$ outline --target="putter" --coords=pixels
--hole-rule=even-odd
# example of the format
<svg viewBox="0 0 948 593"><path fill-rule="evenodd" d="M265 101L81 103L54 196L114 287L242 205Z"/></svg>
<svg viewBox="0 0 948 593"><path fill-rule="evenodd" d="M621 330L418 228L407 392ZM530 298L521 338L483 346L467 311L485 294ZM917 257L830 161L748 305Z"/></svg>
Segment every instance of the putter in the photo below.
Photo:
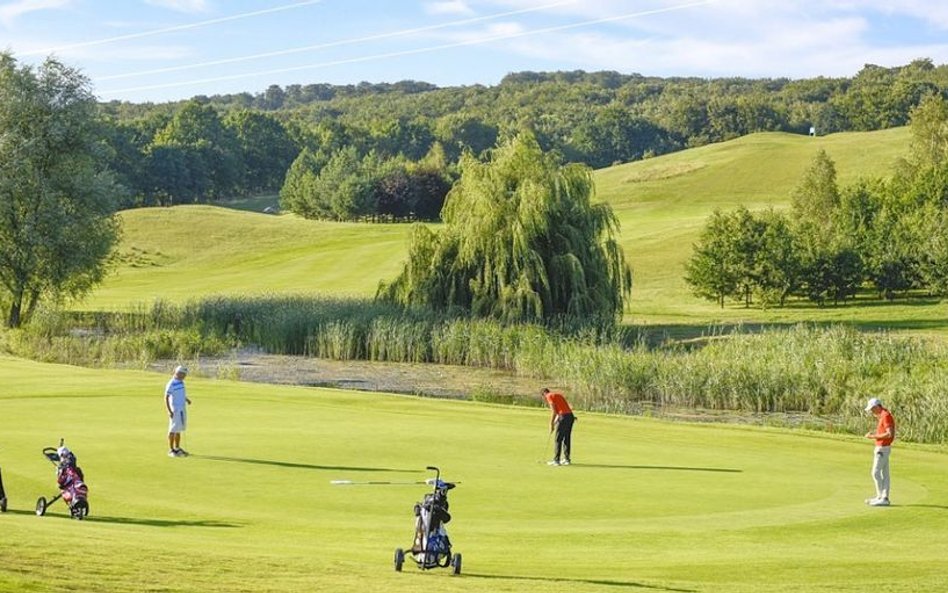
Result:
<svg viewBox="0 0 948 593"><path fill-rule="evenodd" d="M550 444L552 440L553 431L550 431L548 434L541 457L537 461L538 464L545 464L546 462L545 457L548 455L549 451Z"/></svg>

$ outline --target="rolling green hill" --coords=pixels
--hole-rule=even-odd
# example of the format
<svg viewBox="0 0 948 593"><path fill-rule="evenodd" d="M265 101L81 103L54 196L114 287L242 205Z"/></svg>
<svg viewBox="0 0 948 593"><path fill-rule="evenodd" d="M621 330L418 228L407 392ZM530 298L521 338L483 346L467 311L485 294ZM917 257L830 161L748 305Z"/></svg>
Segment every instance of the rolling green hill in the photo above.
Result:
<svg viewBox="0 0 948 593"><path fill-rule="evenodd" d="M742 204L751 208L786 207L790 192L820 147L835 160L841 185L862 177L887 175L896 159L907 152L908 128L815 137L770 132L596 171L597 196L613 206L622 224L621 240L634 271L635 281L628 319L688 335L715 322L784 323L802 320L846 321L930 331L944 329L948 308L935 302L877 303L822 308L806 305L763 311L731 305L722 311L714 304L693 298L683 280L683 266L706 218L715 208L730 209ZM285 292L372 296L379 281L393 278L407 253L409 225L312 222L289 215L273 216L206 206L181 206L168 209L142 209L123 212L124 237L117 271L79 307L86 309L108 309L152 302L156 298L178 301L209 294Z"/></svg>
<svg viewBox="0 0 948 593"><path fill-rule="evenodd" d="M945 451L902 444L893 455L893 505L885 509L868 508L862 500L871 493L871 444L862 439L757 428L666 423L648 419L581 414L574 436L573 467L548 467L545 410L333 390L189 378L190 426L183 443L194 455L185 459L166 458L161 392L168 376L137 371L91 370L0 357L3 419L0 457L10 510L0 516L0 591L204 592L263 591L337 591L398 593L431 589L462 592L603 592L630 590L747 593L862 591L878 588L882 569L886 592L944 591L948 586L943 560L948 554L948 480ZM427 489L425 485L331 486L330 480L415 482L427 478L426 465L439 465L446 479L462 482L451 494L451 538L463 558L463 575L453 578L443 569L424 575L410 563L401 575L392 570L393 549L411 546L414 504ZM32 513L36 498L56 493L54 468L39 452L63 437L77 454L90 488L91 516L83 522L72 521L59 501L41 519Z"/></svg>

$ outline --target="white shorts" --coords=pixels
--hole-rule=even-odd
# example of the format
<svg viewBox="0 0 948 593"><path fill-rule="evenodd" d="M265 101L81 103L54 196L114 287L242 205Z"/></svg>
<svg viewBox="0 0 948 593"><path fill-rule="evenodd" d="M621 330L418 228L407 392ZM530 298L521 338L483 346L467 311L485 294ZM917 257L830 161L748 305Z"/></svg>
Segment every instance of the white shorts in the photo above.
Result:
<svg viewBox="0 0 948 593"><path fill-rule="evenodd" d="M186 410L177 410L169 420L169 424L168 433L179 433L185 431L187 422L186 415Z"/></svg>

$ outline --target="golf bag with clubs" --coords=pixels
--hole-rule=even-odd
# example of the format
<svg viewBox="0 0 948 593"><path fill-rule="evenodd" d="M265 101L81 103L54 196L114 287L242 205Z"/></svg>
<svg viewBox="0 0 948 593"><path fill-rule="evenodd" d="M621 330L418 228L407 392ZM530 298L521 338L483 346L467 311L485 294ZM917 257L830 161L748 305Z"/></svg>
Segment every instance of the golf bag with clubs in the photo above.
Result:
<svg viewBox="0 0 948 593"><path fill-rule="evenodd" d="M440 480L440 469L429 466L428 470L436 472L436 477L425 482L434 487L432 492L425 494L423 500L414 505L415 523L414 540L409 553L420 569L425 570L438 567L445 568L451 566L453 574L458 575L461 571L461 553L452 554L450 541L445 526L451 520L447 492L457 486L453 483ZM400 572L404 563L405 551L399 547L395 552L395 570Z"/></svg>
<svg viewBox="0 0 948 593"><path fill-rule="evenodd" d="M88 493L88 488L84 481L84 474L77 464L76 457L69 449L65 447L61 438L59 448L49 447L43 448L43 455L57 467L57 483L60 493L48 501L45 497L38 498L36 506L36 516L43 516L50 505L60 498L67 504L71 517L81 520L89 514Z"/></svg>

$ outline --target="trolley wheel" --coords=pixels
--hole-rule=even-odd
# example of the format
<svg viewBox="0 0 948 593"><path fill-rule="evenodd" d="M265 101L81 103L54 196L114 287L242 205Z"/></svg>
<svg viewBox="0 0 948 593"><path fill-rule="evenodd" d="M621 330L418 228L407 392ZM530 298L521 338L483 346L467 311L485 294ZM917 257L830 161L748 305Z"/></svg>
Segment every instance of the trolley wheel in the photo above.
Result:
<svg viewBox="0 0 948 593"><path fill-rule="evenodd" d="M0 512L6 512L7 510L7 501L6 497L2 497L4 498L0 498Z"/></svg>
<svg viewBox="0 0 948 593"><path fill-rule="evenodd" d="M401 572L404 562L405 555L403 549L397 548L394 555L394 566L396 572Z"/></svg>
<svg viewBox="0 0 948 593"><path fill-rule="evenodd" d="M71 507L70 511L72 517L78 520L84 519L89 513L89 506L87 500L79 500Z"/></svg>
<svg viewBox="0 0 948 593"><path fill-rule="evenodd" d="M37 501L35 511L37 516L44 516L48 505L47 501L45 497L39 497Z"/></svg>
<svg viewBox="0 0 948 593"><path fill-rule="evenodd" d="M462 566L462 557L460 553L457 553L452 556L450 564L453 570L452 571L453 575L460 575Z"/></svg>

